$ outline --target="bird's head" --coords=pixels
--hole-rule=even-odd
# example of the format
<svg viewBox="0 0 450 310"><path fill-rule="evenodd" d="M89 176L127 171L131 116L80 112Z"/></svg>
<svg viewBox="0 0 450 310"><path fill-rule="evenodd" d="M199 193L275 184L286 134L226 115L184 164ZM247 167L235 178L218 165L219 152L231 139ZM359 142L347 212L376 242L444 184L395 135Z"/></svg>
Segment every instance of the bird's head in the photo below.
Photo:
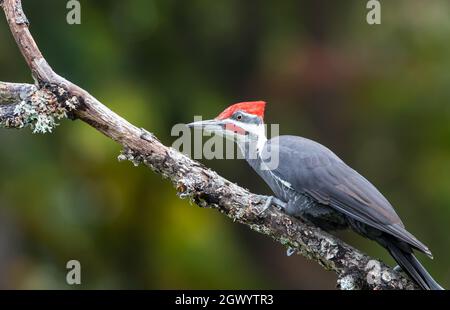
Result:
<svg viewBox="0 0 450 310"><path fill-rule="evenodd" d="M198 128L210 133L216 134L232 140L238 143L241 143L254 141L258 144L266 141L265 129L263 120L266 102L262 101L254 101L250 102L242 102L231 105L227 108L214 119L195 122L189 124L186 126L193 128Z"/></svg>

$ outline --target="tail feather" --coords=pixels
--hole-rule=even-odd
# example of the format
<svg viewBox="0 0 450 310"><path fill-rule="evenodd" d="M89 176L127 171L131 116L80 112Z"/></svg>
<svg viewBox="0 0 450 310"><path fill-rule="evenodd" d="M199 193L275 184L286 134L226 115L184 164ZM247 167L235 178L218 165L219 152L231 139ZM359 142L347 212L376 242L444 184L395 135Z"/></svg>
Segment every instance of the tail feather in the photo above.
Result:
<svg viewBox="0 0 450 310"><path fill-rule="evenodd" d="M389 251L393 257L404 271L423 289L428 290L444 290L431 276L416 258L412 253L412 250L408 252L393 244L388 245Z"/></svg>

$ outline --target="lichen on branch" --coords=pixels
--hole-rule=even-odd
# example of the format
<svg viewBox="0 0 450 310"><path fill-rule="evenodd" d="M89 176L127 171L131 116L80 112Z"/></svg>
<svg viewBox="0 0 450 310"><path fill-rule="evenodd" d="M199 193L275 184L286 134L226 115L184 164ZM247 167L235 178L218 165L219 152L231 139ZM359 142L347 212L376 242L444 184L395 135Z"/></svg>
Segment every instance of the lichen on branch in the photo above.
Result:
<svg viewBox="0 0 450 310"><path fill-rule="evenodd" d="M36 89L30 93L19 94L20 101L14 105L14 108L9 110L9 114L0 119L0 126L6 128L16 128L18 129L30 126L34 133L51 133L55 127L59 125L58 121L68 117L68 113L73 112L79 104L78 98L74 96L69 96L67 91L58 86L48 86L48 87Z"/></svg>

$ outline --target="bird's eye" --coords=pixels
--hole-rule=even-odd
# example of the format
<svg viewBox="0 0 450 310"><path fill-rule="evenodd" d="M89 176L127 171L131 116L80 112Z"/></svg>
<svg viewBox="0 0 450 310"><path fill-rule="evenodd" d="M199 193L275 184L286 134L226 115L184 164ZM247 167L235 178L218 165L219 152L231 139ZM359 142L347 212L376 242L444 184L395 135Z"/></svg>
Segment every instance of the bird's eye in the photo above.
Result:
<svg viewBox="0 0 450 310"><path fill-rule="evenodd" d="M237 115L237 120L241 120L242 119L242 115L240 114Z"/></svg>

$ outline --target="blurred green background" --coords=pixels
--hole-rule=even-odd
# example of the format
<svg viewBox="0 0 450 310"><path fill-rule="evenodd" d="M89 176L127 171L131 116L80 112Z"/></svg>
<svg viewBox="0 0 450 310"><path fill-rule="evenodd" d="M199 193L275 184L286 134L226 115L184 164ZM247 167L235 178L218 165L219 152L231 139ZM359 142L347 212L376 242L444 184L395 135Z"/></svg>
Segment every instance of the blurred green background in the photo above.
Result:
<svg viewBox="0 0 450 310"><path fill-rule="evenodd" d="M168 146L177 138L169 136L173 124L191 122L195 114L211 119L233 102L261 99L267 100L266 122L280 124L280 133L305 136L325 144L375 184L393 204L409 230L432 249L435 259L418 257L440 283L450 288L450 2L446 0L412 0L382 1L382 24L370 27L366 22L366 1L302 1L180 0L82 1L82 25L66 24L66 0L24 1L24 8L31 22L31 30L48 61L57 72L88 90L109 107L133 123L154 132ZM40 289L57 288L232 289L255 288L280 289L335 289L335 275L300 256L287 257L282 246L235 223L213 210L199 208L177 198L171 184L149 170L116 161L120 147L83 123L64 120L53 135L33 135L30 130L0 130L0 288ZM2 15L0 19L0 81L33 82ZM231 180L256 192L270 192L243 160L202 161ZM346 232L343 239L392 265L393 261L379 245ZM82 266L82 285L74 287L66 284L66 261L78 259Z"/></svg>

